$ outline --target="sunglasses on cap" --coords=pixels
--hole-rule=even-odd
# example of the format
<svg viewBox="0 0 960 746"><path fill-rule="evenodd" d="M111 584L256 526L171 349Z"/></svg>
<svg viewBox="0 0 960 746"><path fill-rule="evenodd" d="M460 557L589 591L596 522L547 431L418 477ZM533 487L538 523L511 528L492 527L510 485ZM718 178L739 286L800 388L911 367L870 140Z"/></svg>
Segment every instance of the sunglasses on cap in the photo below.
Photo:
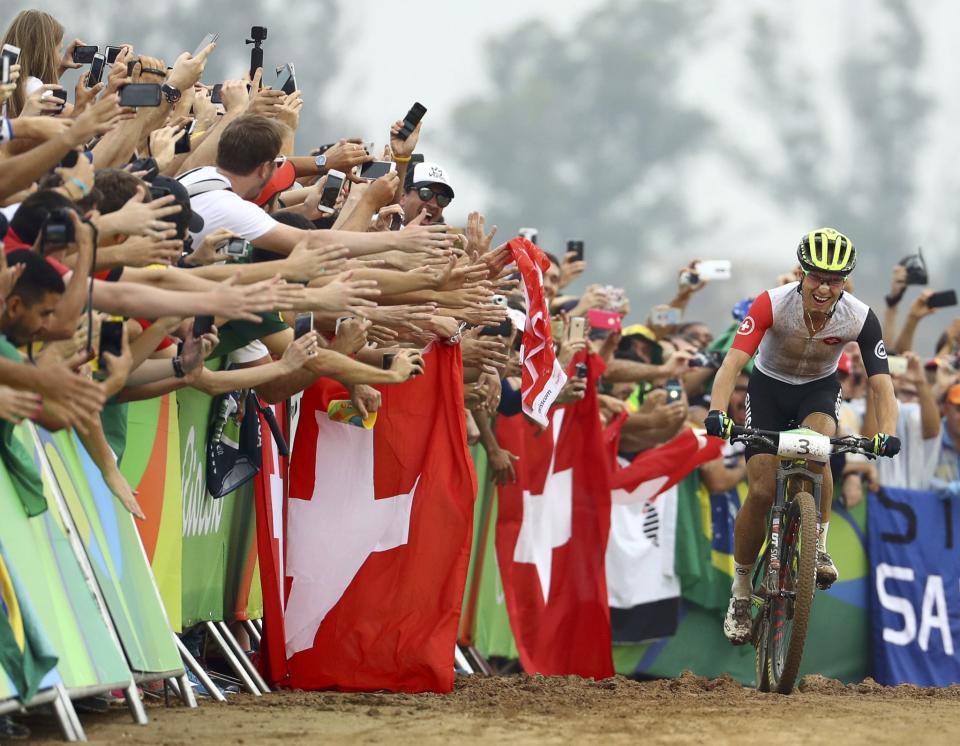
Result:
<svg viewBox="0 0 960 746"><path fill-rule="evenodd" d="M287 161L287 156L283 155L278 155L273 161L275 167L279 168Z"/></svg>
<svg viewBox="0 0 960 746"><path fill-rule="evenodd" d="M435 190L428 186L422 186L416 190L419 198L424 202L428 202L435 197L439 207L443 208L450 204L452 198L448 195Z"/></svg>

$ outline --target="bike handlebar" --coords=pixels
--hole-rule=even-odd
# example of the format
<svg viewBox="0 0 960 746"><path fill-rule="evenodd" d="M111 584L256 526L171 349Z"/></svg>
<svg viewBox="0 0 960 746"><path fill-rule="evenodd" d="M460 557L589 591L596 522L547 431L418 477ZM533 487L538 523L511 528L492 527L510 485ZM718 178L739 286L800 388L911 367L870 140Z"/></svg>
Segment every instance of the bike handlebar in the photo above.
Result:
<svg viewBox="0 0 960 746"><path fill-rule="evenodd" d="M777 431L770 431L734 425L732 431L730 442L741 442L751 446L758 450L777 455L781 433ZM872 439L853 435L838 437L833 437L828 439L832 448L830 452L834 454L853 453L858 453L869 458L877 458L872 449L873 447Z"/></svg>

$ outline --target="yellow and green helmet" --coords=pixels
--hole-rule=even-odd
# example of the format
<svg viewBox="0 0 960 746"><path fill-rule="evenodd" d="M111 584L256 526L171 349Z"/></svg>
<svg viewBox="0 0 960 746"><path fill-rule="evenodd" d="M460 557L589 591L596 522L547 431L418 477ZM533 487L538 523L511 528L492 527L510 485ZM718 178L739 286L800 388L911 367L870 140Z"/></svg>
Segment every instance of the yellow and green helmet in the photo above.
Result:
<svg viewBox="0 0 960 746"><path fill-rule="evenodd" d="M856 264L856 250L852 242L847 236L832 228L818 228L803 236L797 250L797 259L804 272L823 272L847 276L852 272Z"/></svg>

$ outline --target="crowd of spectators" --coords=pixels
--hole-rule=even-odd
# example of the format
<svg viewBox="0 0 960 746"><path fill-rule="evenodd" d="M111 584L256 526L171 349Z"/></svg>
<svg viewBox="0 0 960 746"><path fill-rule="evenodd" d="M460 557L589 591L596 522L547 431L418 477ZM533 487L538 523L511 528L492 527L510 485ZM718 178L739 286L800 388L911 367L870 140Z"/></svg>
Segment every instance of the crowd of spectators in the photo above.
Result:
<svg viewBox="0 0 960 746"><path fill-rule="evenodd" d="M516 457L497 444L495 418L520 415L519 333L526 307L507 251L477 211L459 228L447 226L443 213L455 198L456 177L424 155L430 119L379 123L384 141L377 147L349 133L310 136L330 142L302 155L293 149L305 96L292 82L282 90L263 85L260 68L220 82L203 78L215 42L168 62L129 44L118 45L114 59L78 62L86 45L45 12L29 10L12 19L3 36L7 80L0 87L4 115L0 123L0 333L0 455L29 496L40 480L12 435L13 425L28 417L50 429L75 428L117 498L136 516L144 513L117 466L126 446L126 403L193 387L210 394L253 388L267 403L285 400L324 376L346 384L362 417L379 408L378 386L404 381L422 370L421 350L434 340L461 346L464 371L464 406L470 440L485 448L496 482L514 480ZM572 373L573 357L588 346L607 361L598 396L605 421L626 412L620 448L626 457L663 443L708 414L710 381L751 299L740 302L726 319L703 322L685 318L688 302L709 284L697 276L697 262L679 268L677 294L663 305L632 307L621 288L599 285L568 294L587 267L581 244L550 254L544 281L560 363L572 371L557 405L582 398L586 381ZM927 306L930 289L915 296L901 326L897 316L907 289L907 266L895 267L884 323L887 350L904 362L894 371L903 451L898 459L837 462L837 499L853 506L870 486L933 488L950 497L960 496L960 318ZM841 359L842 429L869 435L873 426L862 366L854 345ZM742 453L728 445L723 458L701 469L711 491L726 490L746 477ZM933 350L913 350L915 329L942 319L943 332ZM730 416L743 423L747 374L743 374L730 405ZM60 76L73 68L83 68L74 91L63 90ZM295 337L295 316L312 312L308 332ZM133 94L157 96L152 105L124 106ZM203 361L227 356L230 369L210 370ZM360 172L370 162L385 172L373 180ZM795 271L769 283L794 281Z"/></svg>

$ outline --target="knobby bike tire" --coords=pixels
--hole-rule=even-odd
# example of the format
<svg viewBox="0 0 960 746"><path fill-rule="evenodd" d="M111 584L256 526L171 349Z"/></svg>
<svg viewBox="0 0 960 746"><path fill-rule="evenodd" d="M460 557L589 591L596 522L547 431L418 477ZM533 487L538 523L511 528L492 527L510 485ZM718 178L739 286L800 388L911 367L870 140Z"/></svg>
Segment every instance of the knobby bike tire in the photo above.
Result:
<svg viewBox="0 0 960 746"><path fill-rule="evenodd" d="M770 606L771 622L769 628L768 676L771 689L782 694L791 694L799 671L815 589L817 540L817 521L814 497L806 492L798 492L789 503L782 529L780 587L795 590L794 600L775 599ZM784 640L789 632L789 641Z"/></svg>
<svg viewBox="0 0 960 746"><path fill-rule="evenodd" d="M762 692L770 692L769 665L769 653L770 603L768 598L758 603L755 598L762 597L762 586L766 583L770 551L768 544L754 577L754 614L752 636L752 640L755 650L755 672L757 689Z"/></svg>

